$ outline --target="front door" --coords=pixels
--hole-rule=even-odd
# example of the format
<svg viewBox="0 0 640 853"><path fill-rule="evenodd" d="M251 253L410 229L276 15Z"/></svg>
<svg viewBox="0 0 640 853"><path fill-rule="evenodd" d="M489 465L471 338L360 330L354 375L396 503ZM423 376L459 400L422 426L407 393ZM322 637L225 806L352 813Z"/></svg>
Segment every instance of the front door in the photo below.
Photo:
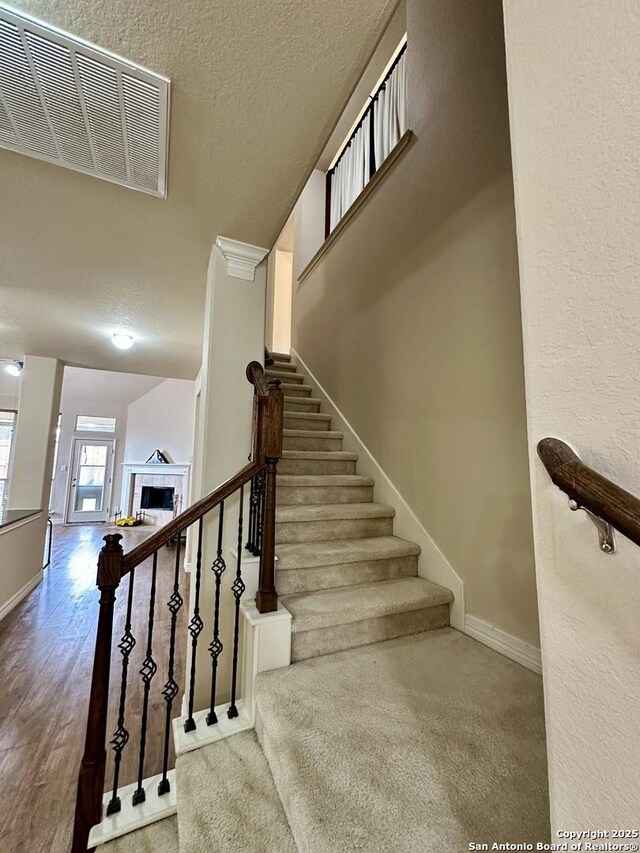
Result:
<svg viewBox="0 0 640 853"><path fill-rule="evenodd" d="M114 440L75 439L74 444L67 510L67 522L94 522L107 521L113 472L114 454Z"/></svg>

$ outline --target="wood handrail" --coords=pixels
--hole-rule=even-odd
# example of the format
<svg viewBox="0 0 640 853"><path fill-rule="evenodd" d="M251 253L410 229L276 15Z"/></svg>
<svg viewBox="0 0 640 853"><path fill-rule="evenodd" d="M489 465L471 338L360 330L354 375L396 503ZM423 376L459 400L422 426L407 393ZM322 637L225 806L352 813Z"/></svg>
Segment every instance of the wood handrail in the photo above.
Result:
<svg viewBox="0 0 640 853"><path fill-rule="evenodd" d="M179 689L174 679L174 661L178 612L185 602L180 590L180 534L193 524L198 523L198 542L195 569L195 598L188 630L191 637L191 668L188 691L189 701L185 731L192 731L197 727L193 718L197 641L203 626L199 608L199 594L201 577L203 520L207 513L219 506L217 558L211 566L216 578L213 639L209 650L212 655L211 706L206 725L217 723L215 711L217 660L223 648L218 636L221 576L226 567L222 556L224 501L240 491L236 577L231 587L234 599L234 629L231 702L226 713L229 718L237 716L236 697L240 611L240 600L246 587L241 577L244 486L251 482L249 515L253 533L258 536L260 560L256 606L260 614L277 610L278 600L275 584L275 512L277 464L282 454L284 399L278 380L267 381L262 364L250 362L245 375L254 387L251 457L249 462L239 471L126 554L122 550L120 533L108 534L98 559L97 585L100 591L98 621L84 750L79 773L72 845L72 853L86 853L91 827L101 822L103 811L110 673L116 593L123 577L165 545L177 539L173 591L166 605L171 613L171 625L167 664L167 679L162 694L166 704L162 779L158 786L158 797L169 792L168 765L172 706ZM107 807L107 814L116 814L121 807L117 784L121 755L129 739L126 723L126 700L129 657L136 642L130 632L134 577L130 575L125 631L119 646L122 656L122 671L117 729L111 742L115 755L113 793ZM145 703L141 723L138 787L133 797L134 806L146 801L142 780L150 682L158 668L152 656L151 640L154 614L157 561L154 557L150 597L147 658L140 673L145 685Z"/></svg>
<svg viewBox="0 0 640 853"><path fill-rule="evenodd" d="M252 361L246 367L246 377L254 387L256 395L259 399L254 418L252 461L233 476L185 510L155 533L124 555L122 566L123 576L149 557L160 548L175 539L180 533L229 497L263 468L265 464L265 450L264 445L266 426L264 420L271 387L264 374L264 369L258 361Z"/></svg>
<svg viewBox="0 0 640 853"><path fill-rule="evenodd" d="M185 529L209 512L234 493L264 467L260 462L251 462L214 490L181 513L130 551L124 555L122 575L125 575L159 549L171 541Z"/></svg>
<svg viewBox="0 0 640 853"><path fill-rule="evenodd" d="M637 545L640 545L640 499L585 464L571 448L560 439L548 437L541 440L537 446L537 452L554 484L564 492L583 509L587 510L609 524Z"/></svg>

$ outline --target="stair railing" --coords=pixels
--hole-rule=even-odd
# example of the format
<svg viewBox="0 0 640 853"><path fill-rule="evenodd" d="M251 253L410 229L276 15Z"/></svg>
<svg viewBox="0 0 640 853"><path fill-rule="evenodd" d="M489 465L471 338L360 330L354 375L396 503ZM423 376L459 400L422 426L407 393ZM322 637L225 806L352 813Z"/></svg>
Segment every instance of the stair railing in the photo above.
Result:
<svg viewBox="0 0 640 853"><path fill-rule="evenodd" d="M554 484L568 496L570 510L584 510L597 529L600 547L604 553L610 554L615 552L614 528L637 545L640 545L640 499L585 464L569 445L557 438L548 437L541 440L537 446L538 454Z"/></svg>
<svg viewBox="0 0 640 853"><path fill-rule="evenodd" d="M256 605L261 614L277 610L278 600L275 585L275 506L277 465L282 453L284 400L279 381L267 381L260 363L250 362L245 375L254 388L252 451L247 466L125 554L121 545L121 534L108 534L98 559L97 586L100 591L98 621L84 750L79 773L72 847L72 853L86 852L91 829L103 819L103 795L107 755L107 726L115 593L124 577L129 576L124 631L118 646L122 659L116 729L110 741L114 756L113 789L105 813L110 816L120 811L119 781L123 753L130 739L127 694L130 656L137 641L131 630L136 567L152 557L151 578L147 607L148 621L145 658L139 672L142 682L142 710L140 715L137 784L131 800L133 807L145 802L144 778L151 685L159 666L154 657L154 631L159 548L175 544L172 592L166 604L171 615L167 655L167 679L161 692L165 704L161 778L157 788L159 797L169 793L168 762L173 703L180 689L174 677L178 614L185 601L180 589L181 538L189 527L197 525L193 612L188 628L191 639L191 656L187 690L188 712L184 726L186 733L195 730L194 705L196 662L199 637L203 630L200 596L203 561L203 518L218 509L217 548L211 567L215 580L212 638L208 647L212 668L209 712L205 724L212 727L218 723L215 709L218 666L223 648L220 638L221 582L227 567L223 554L225 502L239 494L238 547L233 585L234 613L230 704L226 713L230 719L238 716L237 691L240 602L245 586L242 575L243 506L245 485L251 484L249 550L261 555Z"/></svg>

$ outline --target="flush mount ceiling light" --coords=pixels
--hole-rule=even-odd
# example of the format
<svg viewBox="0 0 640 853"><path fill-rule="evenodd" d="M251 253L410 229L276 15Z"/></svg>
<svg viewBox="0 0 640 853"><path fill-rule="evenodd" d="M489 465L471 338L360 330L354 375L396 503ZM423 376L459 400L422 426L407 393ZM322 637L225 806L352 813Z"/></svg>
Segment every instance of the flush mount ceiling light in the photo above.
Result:
<svg viewBox="0 0 640 853"><path fill-rule="evenodd" d="M20 377L23 369L23 361L14 360L9 363L5 366L5 371L10 375L14 377Z"/></svg>
<svg viewBox="0 0 640 853"><path fill-rule="evenodd" d="M132 347L134 342L134 338L130 334L119 332L115 332L112 337L112 341L113 345L119 349L126 350Z"/></svg>
<svg viewBox="0 0 640 853"><path fill-rule="evenodd" d="M166 196L169 95L170 80L47 24L0 5L0 146L21 153L160 197Z"/></svg>

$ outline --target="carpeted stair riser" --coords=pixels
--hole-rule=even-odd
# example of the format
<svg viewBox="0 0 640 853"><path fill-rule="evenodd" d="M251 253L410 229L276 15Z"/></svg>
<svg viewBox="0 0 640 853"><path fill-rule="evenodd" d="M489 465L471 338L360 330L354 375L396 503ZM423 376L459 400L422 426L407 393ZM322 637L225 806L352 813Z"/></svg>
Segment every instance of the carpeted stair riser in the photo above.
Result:
<svg viewBox="0 0 640 853"><path fill-rule="evenodd" d="M331 432L327 434L317 431L311 431L311 435L307 434L291 434L292 432L301 433L305 431L299 430L289 430L285 429L283 437L283 450L289 450L338 451L342 450L343 437L341 433Z"/></svg>
<svg viewBox="0 0 640 853"><path fill-rule="evenodd" d="M273 364L268 366L266 369L282 372L281 371L293 372L297 372L297 366L289 362L280 360L276 360Z"/></svg>
<svg viewBox="0 0 640 853"><path fill-rule="evenodd" d="M373 501L374 487L366 485L362 486L328 486L324 487L284 486L277 483L277 506L296 505L337 504L348 503L364 503Z"/></svg>
<svg viewBox="0 0 640 853"><path fill-rule="evenodd" d="M289 475L320 475L343 474L354 474L356 464L355 460L342 459L294 459L283 457L278 464L278 473Z"/></svg>
<svg viewBox="0 0 640 853"><path fill-rule="evenodd" d="M282 353L272 352L268 354L274 362L281 362L281 361L285 362L290 363L291 359L290 353Z"/></svg>
<svg viewBox="0 0 640 853"><path fill-rule="evenodd" d="M284 421L284 429L312 431L330 431L331 417L318 413L294 413L285 410Z"/></svg>
<svg viewBox="0 0 640 853"><path fill-rule="evenodd" d="M299 661L366 645L448 626L449 622L449 604L426 607L426 608L353 622L343 625L298 632L292 634L292 662Z"/></svg>
<svg viewBox="0 0 640 853"><path fill-rule="evenodd" d="M348 563L299 569L277 569L277 588L280 595L287 595L350 586L357 584L390 580L396 578L417 576L418 568L418 556L401 557Z"/></svg>
<svg viewBox="0 0 640 853"><path fill-rule="evenodd" d="M393 535L393 517L383 517L381 518L333 519L320 521L276 522L276 543L281 544L303 542L315 542L336 540L353 539Z"/></svg>
<svg viewBox="0 0 640 853"><path fill-rule="evenodd" d="M280 387L283 392L285 397L310 397L312 390L311 386L289 383L282 383Z"/></svg>
<svg viewBox="0 0 640 853"><path fill-rule="evenodd" d="M296 412L319 413L321 402L318 398L290 397L285 392L284 401L285 418L287 412Z"/></svg>

